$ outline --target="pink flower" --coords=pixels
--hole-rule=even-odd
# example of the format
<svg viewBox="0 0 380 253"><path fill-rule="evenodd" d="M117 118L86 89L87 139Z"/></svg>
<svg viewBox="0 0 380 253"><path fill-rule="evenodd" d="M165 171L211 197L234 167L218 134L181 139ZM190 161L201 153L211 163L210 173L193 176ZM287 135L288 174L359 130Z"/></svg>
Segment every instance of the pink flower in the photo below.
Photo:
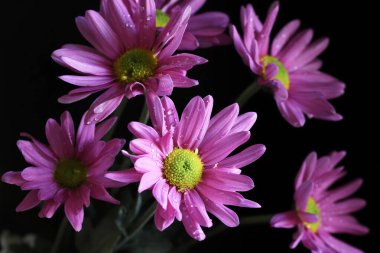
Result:
<svg viewBox="0 0 380 253"><path fill-rule="evenodd" d="M84 124L84 116L76 134L71 116L67 111L61 115L61 125L52 119L48 120L46 126L46 137L48 141L48 145L43 144L24 132L22 136L30 138L30 140L18 140L17 145L25 159L31 165L20 172L9 171L2 176L2 181L19 186L23 190L31 190L16 209L17 213L38 206L42 201L43 205L39 217L51 218L59 207L63 204L66 216L75 230L80 232L82 225L84 213L83 206L89 207L90 203L90 197L115 204L120 203L108 193L105 188L112 187L119 187L125 185L106 178L106 175L113 175L121 172L106 172L114 163L115 156L119 153L125 142L121 139L113 139L107 142L100 140L116 122L115 118L106 121L98 126Z"/></svg>
<svg viewBox="0 0 380 253"><path fill-rule="evenodd" d="M291 228L297 225L298 231L294 237L295 239L290 248L295 248L302 241L303 245L313 252L334 253L358 253L362 251L347 244L331 235L333 233L341 233L359 235L368 233L368 228L360 224L351 214L363 208L366 204L365 200L357 198L349 198L349 196L356 192L362 184L362 179L357 179L339 188L331 189L329 188L346 174L343 167L336 167L339 162L345 157L345 152L333 152L328 156L317 158L317 154L313 151L305 160L296 178L295 187L296 192L294 196L296 204L296 210L278 214L271 219L272 226L278 228Z"/></svg>
<svg viewBox="0 0 380 253"><path fill-rule="evenodd" d="M167 21L173 17L187 5L190 5L192 9L192 15L189 20L189 24L184 34L183 39L178 49L187 50L193 50L199 47L204 48L210 47L216 45L222 45L229 44L231 40L229 36L224 33L229 23L229 16L221 12L205 12L197 15L198 10L205 4L206 0L156 0L159 15L157 19L157 26L161 27L165 27Z"/></svg>
<svg viewBox="0 0 380 253"><path fill-rule="evenodd" d="M130 182L134 179L130 175L140 174L139 193L151 188L155 198L159 204L155 214L155 223L157 228L162 231L172 224L175 219L182 221L188 234L196 240L202 240L206 237L201 226L212 227L212 222L207 212L215 216L228 226L233 227L239 225L239 219L236 213L230 209L226 205L254 208L261 207L256 203L246 199L237 192L251 190L254 186L252 179L247 176L241 175L241 168L255 161L264 153L265 149L264 145L254 145L235 155L228 157L235 149L249 140L250 136L250 130L256 120L256 114L252 112L246 113L239 116L239 108L237 104L229 106L210 119L213 105L213 100L211 96L193 98L186 107L180 120L173 102L167 97L160 98L155 95L149 95L148 102L151 118L154 128L138 122L129 123L129 130L138 138L130 142L130 149L136 155L131 155L124 151L125 155L130 157L135 167L127 174L110 175L109 178L121 182Z"/></svg>
<svg viewBox="0 0 380 253"><path fill-rule="evenodd" d="M170 95L175 87L187 88L197 85L198 81L186 77L187 71L196 65L206 63L206 59L190 54L181 54L173 55L180 44L191 13L191 7L187 7L173 15L163 29L156 28L156 8L154 0L143 0L139 1L129 0L108 0L103 2L100 13L91 10L87 11L84 17L77 17L76 22L78 27L83 36L87 39L94 48L80 45L67 44L60 49L53 52L52 57L58 63L78 73L80 75L66 75L59 77L64 81L80 87L59 99L60 103L71 103L85 98L96 92L104 91L92 104L86 119L87 124L103 120L117 108L125 96L130 99L135 96L143 94L147 90L154 92L159 96Z"/></svg>
<svg viewBox="0 0 380 253"><path fill-rule="evenodd" d="M313 34L313 30L307 29L297 33L300 24L300 20L293 20L283 27L273 40L269 50L270 37L279 9L279 5L276 1L270 8L267 18L264 23L261 23L251 4L241 8L241 17L244 36L242 40L235 26L231 26L230 32L234 42L235 47L245 64L249 66L252 72L260 76L259 82L272 88L277 105L283 117L291 124L295 127L300 127L304 125L305 121L305 115L309 118L315 118L325 120L337 121L342 119L342 115L338 114L328 100L341 96L344 92L345 84L333 77L319 70L323 63L317 57L328 47L329 41L326 37L312 42Z"/></svg>

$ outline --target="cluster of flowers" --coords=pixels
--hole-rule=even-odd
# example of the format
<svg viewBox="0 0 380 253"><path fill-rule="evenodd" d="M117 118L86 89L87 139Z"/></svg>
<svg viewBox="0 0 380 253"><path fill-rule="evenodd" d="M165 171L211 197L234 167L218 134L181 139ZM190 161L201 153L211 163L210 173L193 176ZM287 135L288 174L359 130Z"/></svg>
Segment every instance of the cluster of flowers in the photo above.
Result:
<svg viewBox="0 0 380 253"><path fill-rule="evenodd" d="M85 208L90 205L90 197L116 204L120 203L108 193L106 188L125 186L139 181L139 193L150 189L158 204L155 213L156 229L164 230L177 220L182 222L188 234L196 240L206 239L202 227L212 227L211 213L227 226L239 226L239 217L228 206L259 208L259 204L243 197L239 192L251 190L255 185L250 177L241 174L241 169L255 161L265 152L265 145L257 144L249 147L239 153L231 155L234 150L248 141L257 116L253 111L239 115L239 106L233 103L212 117L213 101L212 96L192 98L180 117L174 103L169 97L175 87L186 88L198 85L198 81L187 77L187 71L208 60L190 53L174 54L178 50L189 50L233 43L244 62L258 77L259 85L270 87L282 116L293 126L300 127L305 124L305 117L336 121L342 119L328 100L343 95L345 85L333 77L320 71L322 63L317 57L326 49L329 40L325 38L312 42L313 31L309 29L297 32L301 21L295 20L284 26L271 42L270 37L279 9L277 2L272 5L265 22L261 22L251 4L241 8L241 20L244 37L240 36L235 26L231 25L228 16L219 12L197 13L206 0L102 0L99 12L91 10L76 19L77 28L92 46L68 44L52 53L55 62L74 71L76 75L64 75L59 78L78 87L59 99L60 103L72 103L98 92L102 92L84 115L76 132L70 113L64 111L59 123L51 118L46 123L47 146L30 135L23 133L29 140L19 140L17 144L25 159L31 165L20 172L6 172L1 179L30 192L15 210L24 211L43 203L39 216L51 218L62 204L66 215L75 231L81 231ZM307 157L296 179L295 188L296 210L276 215L271 222L274 227L299 227L292 248L301 242L313 252L361 252L333 237L331 233L363 234L369 232L349 214L364 207L366 202L361 199L346 199L363 184L360 179L338 189L330 190L330 186L345 174L343 167L335 168L346 153L334 152L320 159L314 152ZM124 99L131 99L138 95L145 95L152 126L139 122L130 122L128 128L137 138L129 142L130 153L123 150L122 154L132 161L134 167L126 170L109 171L125 143L123 139L102 140L118 119L114 117L107 119L118 107ZM230 37L225 31L229 27Z"/></svg>

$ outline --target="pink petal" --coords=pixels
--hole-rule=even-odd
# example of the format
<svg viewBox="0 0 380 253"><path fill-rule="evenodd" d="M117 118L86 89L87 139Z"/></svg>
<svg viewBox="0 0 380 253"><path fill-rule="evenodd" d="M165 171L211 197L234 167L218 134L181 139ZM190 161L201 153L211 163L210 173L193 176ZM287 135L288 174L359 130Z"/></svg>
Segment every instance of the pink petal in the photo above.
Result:
<svg viewBox="0 0 380 253"><path fill-rule="evenodd" d="M141 173L151 172L155 172L157 173L162 171L163 166L161 161L159 160L148 157L143 157L139 159L134 163L135 170Z"/></svg>
<svg viewBox="0 0 380 253"><path fill-rule="evenodd" d="M141 155L148 154L152 157L157 158L164 158L164 157L160 149L155 142L152 141L147 139L135 139L130 142L130 148L132 152L138 155Z"/></svg>
<svg viewBox="0 0 380 253"><path fill-rule="evenodd" d="M248 141L250 137L250 132L238 132L240 133L235 133L231 135L226 136L218 141L215 145L207 149L202 145L200 148L200 155L203 162L205 166L212 166L226 158L228 155L238 147Z"/></svg>
<svg viewBox="0 0 380 253"><path fill-rule="evenodd" d="M74 153L74 148L67 133L66 132L62 130L61 126L54 120L53 119L49 119L46 124L45 130L46 132L46 136L51 148L54 152L60 159L64 159L73 157Z"/></svg>
<svg viewBox="0 0 380 253"><path fill-rule="evenodd" d="M158 37L156 41L157 41L153 51L158 53L158 59L159 61L168 57L172 55L178 48L182 40L183 35L186 29L191 13L191 7L188 6L182 10L176 13L170 18L170 20L166 26L161 32Z"/></svg>
<svg viewBox="0 0 380 253"><path fill-rule="evenodd" d="M153 195L162 208L166 210L167 209L168 201L169 185L167 184L165 179L160 179L154 186L152 191Z"/></svg>
<svg viewBox="0 0 380 253"><path fill-rule="evenodd" d="M125 95L124 89L119 85L115 84L96 99L90 107L86 116L86 124L90 124L104 120L108 116L117 109L123 99Z"/></svg>
<svg viewBox="0 0 380 253"><path fill-rule="evenodd" d="M303 211L306 209L309 198L313 189L313 183L309 181L306 181L298 188L295 194L295 198L297 209Z"/></svg>
<svg viewBox="0 0 380 253"><path fill-rule="evenodd" d="M255 145L251 146L250 147L235 155L229 157L225 159L218 163L219 168L220 167L235 168L242 168L254 162L261 157L264 153L266 149L264 145L260 144Z"/></svg>
<svg viewBox="0 0 380 253"><path fill-rule="evenodd" d="M68 75L64 75L59 77L62 80L68 83L73 84L79 86L87 87L88 86L97 86L106 84L110 83L114 81L114 78L111 76L86 76Z"/></svg>
<svg viewBox="0 0 380 253"><path fill-rule="evenodd" d="M271 220L271 226L275 228L293 228L293 227L301 222L296 212L294 211L289 211L287 212L281 213L274 216Z"/></svg>
<svg viewBox="0 0 380 253"><path fill-rule="evenodd" d="M109 57L111 59L115 59L119 57L123 52L123 47L118 37L109 25L100 14L94 11L91 10L87 11L82 25L78 18L77 24L83 36L98 50ZM87 25L87 29L85 28Z"/></svg>
<svg viewBox="0 0 380 253"><path fill-rule="evenodd" d="M176 68L188 71L188 70L192 69L195 65L203 64L207 62L206 58L201 57L191 54L185 53L181 53L183 54L179 54L172 56L171 56L163 60L161 64L164 65L164 69Z"/></svg>
<svg viewBox="0 0 380 253"><path fill-rule="evenodd" d="M227 135L232 127L233 127L238 115L239 111L239 106L235 103L225 108L214 116L210 121L208 129L206 134L202 143L202 147L206 149L210 148L211 145L214 145L214 143L222 138Z"/></svg>
<svg viewBox="0 0 380 253"><path fill-rule="evenodd" d="M149 112L153 127L156 129L159 134L162 133L163 135L166 134L166 130L164 124L164 110L160 99L156 94L152 92L148 92L146 96L146 101L148 106Z"/></svg>
<svg viewBox="0 0 380 253"><path fill-rule="evenodd" d="M180 45L179 46L178 50L188 50L192 51L196 49L200 46L200 44L197 38L190 32L185 31L183 38Z"/></svg>
<svg viewBox="0 0 380 253"><path fill-rule="evenodd" d="M138 182L141 180L142 174L138 172L134 169L129 169L127 170L115 171L106 173L105 176L107 178L115 181L129 184L130 183Z"/></svg>
<svg viewBox="0 0 380 253"><path fill-rule="evenodd" d="M202 126L205 120L205 108L204 101L199 97L194 97L188 104L184 110L182 114L181 119L178 125L174 136L174 140L179 147L193 150L195 149L194 145L199 135Z"/></svg>
<svg viewBox="0 0 380 253"><path fill-rule="evenodd" d="M280 112L285 119L286 120L293 126L296 127L302 127L305 123L305 118L302 111L299 107L295 102L291 100L286 100L288 101L279 101L277 102L277 106L280 111Z"/></svg>
<svg viewBox="0 0 380 253"><path fill-rule="evenodd" d="M138 138L152 140L150 141L155 141L159 139L159 136L155 129L142 123L138 122L132 122L128 124L128 129L132 134Z"/></svg>
<svg viewBox="0 0 380 253"><path fill-rule="evenodd" d="M179 122L179 119L177 111L174 102L168 97L164 96L161 100L162 110L162 114L164 115L163 119L164 123L164 128L161 135L165 135L167 131L168 132L173 133Z"/></svg>
<svg viewBox="0 0 380 253"><path fill-rule="evenodd" d="M123 0L113 0L108 2L108 7L109 13L110 14L106 15L110 22L111 26L119 36L125 48L131 48L135 45L137 41L136 30L136 26L132 18L128 9ZM101 2L105 2L104 0Z"/></svg>
<svg viewBox="0 0 380 253"><path fill-rule="evenodd" d="M113 117L109 119L96 126L95 131L94 141L95 140L101 140L112 128L117 121L117 117Z"/></svg>
<svg viewBox="0 0 380 253"><path fill-rule="evenodd" d="M82 228L82 226L84 215L83 204L77 197L79 196L76 196L78 194L72 194L75 195L75 196L71 196L66 200L64 209L65 211L66 216L71 224L75 231L79 232Z"/></svg>
<svg viewBox="0 0 380 253"><path fill-rule="evenodd" d="M140 193L150 188L159 181L162 177L162 173L158 172L150 172L143 174L139 185L138 192Z"/></svg>
<svg viewBox="0 0 380 253"><path fill-rule="evenodd" d="M239 224L239 218L237 214L235 212L221 204L218 204L206 199L205 204L207 211L211 213L224 223L226 226L231 227L237 227Z"/></svg>
<svg viewBox="0 0 380 253"><path fill-rule="evenodd" d="M188 191L187 191L183 194L184 196L184 202L186 206L186 208L190 215L193 220L201 225L201 226L212 227L212 221L209 217L207 213L206 208L202 199L196 191L192 190Z"/></svg>
<svg viewBox="0 0 380 253"><path fill-rule="evenodd" d="M190 32L196 36L210 36L210 37L219 35L223 33L229 24L229 18L226 14L219 12L207 12L192 16L189 21L188 30Z"/></svg>
<svg viewBox="0 0 380 253"><path fill-rule="evenodd" d="M261 206L257 203L250 200L244 198L241 194L234 192L230 192L226 191L218 190L212 187L210 187L204 184L198 184L197 188L196 188L198 192L199 192L205 197L216 203L220 204L238 206L242 207L255 208L260 208Z"/></svg>
<svg viewBox="0 0 380 253"><path fill-rule="evenodd" d="M15 185L20 186L26 182L21 175L21 172L18 172L10 171L5 173L4 173L1 178L2 181L6 183Z"/></svg>
<svg viewBox="0 0 380 253"><path fill-rule="evenodd" d="M267 17L263 25L263 27L258 38L258 44L260 47L260 55L266 55L268 54L268 50L270 37L271 32L277 17L279 10L279 2L274 2L271 6L268 12Z"/></svg>
<svg viewBox="0 0 380 253"><path fill-rule="evenodd" d="M38 167L51 168L52 170L55 166L56 161L54 160L57 158L52 158L55 156L50 149L48 149L45 145L44 147L46 151L46 153L40 149L32 142L28 141L21 140L17 142L17 145L23 156L25 160L29 163Z"/></svg>
<svg viewBox="0 0 380 253"><path fill-rule="evenodd" d="M33 208L37 206L40 202L40 201L38 198L38 192L37 190L33 190L28 193L21 203L17 206L16 211L16 212L20 212L28 210Z"/></svg>
<svg viewBox="0 0 380 253"><path fill-rule="evenodd" d="M200 225L194 220L185 206L186 205L181 205L181 211L183 215L183 219L182 221L186 231L190 236L196 240L201 241L205 239L206 237Z"/></svg>
<svg viewBox="0 0 380 253"><path fill-rule="evenodd" d="M302 31L292 38L284 49L279 53L278 58L285 66L286 67L291 67L294 59L296 59L309 44L311 41L313 37L313 30L309 29L307 30Z"/></svg>
<svg viewBox="0 0 380 253"><path fill-rule="evenodd" d="M48 219L52 218L56 211L59 207L61 204L62 203L58 203L53 200L49 200L51 201L45 201L43 206L41 210L38 215L41 218L48 218Z"/></svg>
<svg viewBox="0 0 380 253"><path fill-rule="evenodd" d="M332 248L338 252L353 253L363 253L363 251L352 246L347 244L344 242L335 238L329 234L322 232L324 233L320 233L320 235L324 242Z"/></svg>
<svg viewBox="0 0 380 253"><path fill-rule="evenodd" d="M73 120L69 112L67 111L63 112L60 119L61 121L61 126L64 131L66 131L66 133L72 145L76 144L75 143L75 130Z"/></svg>
<svg viewBox="0 0 380 253"><path fill-rule="evenodd" d="M140 12L139 15L139 19L137 20L141 21L138 23L139 27L138 37L139 41L139 45L142 45L144 49L145 48L150 49L153 45L156 33L156 8L155 1L149 0L141 0L140 3L141 7L139 8Z"/></svg>
<svg viewBox="0 0 380 253"><path fill-rule="evenodd" d="M253 181L250 177L242 175L221 171L217 169L209 169L204 171L202 181L203 183L216 189L227 191L247 191L253 189L254 185Z"/></svg>
<svg viewBox="0 0 380 253"><path fill-rule="evenodd" d="M96 199L111 203L116 205L120 203L120 202L111 196L103 186L95 185L91 185L91 197Z"/></svg>
<svg viewBox="0 0 380 253"><path fill-rule="evenodd" d="M296 32L300 25L300 21L298 20L293 20L284 26L276 36L273 41L272 43L271 54L272 55L276 57L283 47L289 40L295 32Z"/></svg>

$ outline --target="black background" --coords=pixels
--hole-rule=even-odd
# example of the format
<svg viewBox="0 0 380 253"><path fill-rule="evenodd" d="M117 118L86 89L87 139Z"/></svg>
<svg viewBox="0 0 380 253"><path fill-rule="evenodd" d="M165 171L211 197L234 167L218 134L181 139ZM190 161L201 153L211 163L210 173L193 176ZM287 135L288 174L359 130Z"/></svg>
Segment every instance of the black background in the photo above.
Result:
<svg viewBox="0 0 380 253"><path fill-rule="evenodd" d="M255 179L256 188L245 195L263 205L262 210L250 210L236 209L241 216L279 212L291 208L294 177L306 155L315 149L322 156L333 150L348 150L348 155L343 162L349 173L345 181L358 177L365 178L365 184L357 195L366 198L369 202L367 208L357 214L362 222L370 227L371 235L363 237L344 236L345 240L369 252L376 252L374 238L379 235L375 211L378 198L374 192L378 190L375 184L378 180L374 172L379 169L376 162L377 142L375 103L378 99L375 90L378 85L376 77L378 73L371 61L376 58L378 48L371 46L376 41L370 30L376 17L372 15L369 1L315 1L295 0L281 2L281 8L275 31L291 19L301 18L303 28L313 27L317 37L326 36L331 38L330 48L321 56L324 62L323 70L345 81L347 85L346 94L333 102L339 112L345 116L344 120L338 123L313 120L307 122L305 127L298 129L292 127L282 119L271 97L264 93L258 93L242 111L257 111L259 118L252 131L252 143L264 143L268 150L262 159L243 171ZM0 113L1 117L0 164L0 173L10 170L20 170L26 166L15 144L21 131L25 131L43 139L45 121L50 117L58 118L62 111L70 110L77 122L83 112L91 104L92 98L66 106L57 103L57 98L74 87L57 79L58 75L70 73L53 62L50 57L51 52L66 43L86 43L75 27L74 17L83 14L86 9L98 9L98 1L80 0L52 1L6 1L1 4L1 68ZM234 102L235 98L253 78L248 69L242 62L232 46L195 51L208 59L210 63L196 68L188 74L201 82L199 87L183 90L175 90L173 97L181 111L189 99L196 95L214 95L216 109L220 109ZM239 227L199 244L194 250L201 252L238 250L242 252L291 252L288 248L291 238L291 231L271 229L267 225L255 227ZM43 220L36 217L38 210L15 214L14 209L25 194L15 187L0 183L0 230L6 228L16 233L39 232L49 239L53 238L63 213L59 211L52 220ZM230 14L233 24L238 24L240 5L250 2L245 0L210 0L202 10L220 10ZM121 122L124 126L131 120L137 120L143 100L140 96L127 104L128 115ZM265 16L271 1L257 0L253 4L261 17ZM116 134L121 137L128 132L125 126ZM300 246L295 252L308 252ZM369 145L376 146L374 151Z"/></svg>

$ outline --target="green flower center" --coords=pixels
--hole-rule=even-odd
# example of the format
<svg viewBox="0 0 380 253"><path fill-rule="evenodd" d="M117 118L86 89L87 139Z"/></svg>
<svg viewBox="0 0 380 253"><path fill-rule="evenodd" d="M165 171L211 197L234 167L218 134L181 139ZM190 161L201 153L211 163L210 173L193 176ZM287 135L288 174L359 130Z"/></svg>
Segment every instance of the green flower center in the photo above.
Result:
<svg viewBox="0 0 380 253"><path fill-rule="evenodd" d="M154 75L155 71L157 67L157 59L151 51L144 49L136 48L138 49L133 49L128 51L121 56L114 64L114 71L116 76L119 81L126 84L136 82L141 82L145 80Z"/></svg>
<svg viewBox="0 0 380 253"><path fill-rule="evenodd" d="M156 12L156 27L159 28L164 28L166 26L170 19L170 17L165 13L161 10L157 9Z"/></svg>
<svg viewBox="0 0 380 253"><path fill-rule="evenodd" d="M315 233L318 231L319 227L321 224L321 213L319 207L314 198L310 197L309 197L305 211L307 213L314 214L318 216L318 221L314 223L312 223L304 222L304 225L314 233Z"/></svg>
<svg viewBox="0 0 380 253"><path fill-rule="evenodd" d="M197 150L194 152L188 149L184 149L176 148L167 156L164 162L164 170L163 168L164 175L169 184L176 187L178 191L183 191L187 189L193 189L200 181L202 176L203 170L203 165L201 160L197 152Z"/></svg>
<svg viewBox="0 0 380 253"><path fill-rule="evenodd" d="M80 186L86 181L87 177L87 168L79 161L75 159L68 159L60 162L59 163L56 168L54 174L54 178L55 180L61 187L73 189L78 187Z"/></svg>
<svg viewBox="0 0 380 253"><path fill-rule="evenodd" d="M272 78L272 80L276 79L280 81L288 91L290 84L289 74L282 62L280 62L277 58L270 56L264 56L263 58L262 56L263 70L263 76L265 80L266 78L266 68L269 64L274 63L278 68L279 69L277 74L276 76Z"/></svg>

